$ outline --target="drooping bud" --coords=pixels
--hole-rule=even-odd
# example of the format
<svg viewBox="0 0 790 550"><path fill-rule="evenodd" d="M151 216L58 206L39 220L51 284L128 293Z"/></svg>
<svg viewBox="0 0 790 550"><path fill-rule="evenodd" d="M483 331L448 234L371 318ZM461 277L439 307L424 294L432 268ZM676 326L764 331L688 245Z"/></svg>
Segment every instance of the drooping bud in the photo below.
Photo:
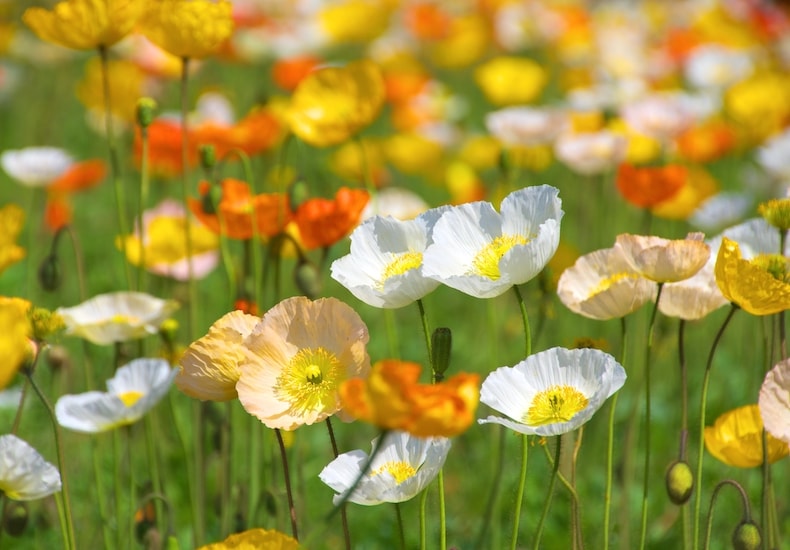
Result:
<svg viewBox="0 0 790 550"><path fill-rule="evenodd" d="M48 292L52 292L60 288L63 278L62 270L58 256L54 253L46 256L39 266L38 271L38 279L42 289Z"/></svg>
<svg viewBox="0 0 790 550"><path fill-rule="evenodd" d="M150 126L154 119L155 110L157 106L156 101L151 98L143 97L138 100L136 110L137 124L143 128Z"/></svg>
<svg viewBox="0 0 790 550"><path fill-rule="evenodd" d="M294 211L305 201L310 197L309 187L306 181L300 177L294 180L288 187L288 196L290 208Z"/></svg>
<svg viewBox="0 0 790 550"><path fill-rule="evenodd" d="M202 211L210 215L216 214L218 205L222 202L223 195L221 187L217 185L211 185L207 193L202 196L201 205Z"/></svg>
<svg viewBox="0 0 790 550"><path fill-rule="evenodd" d="M203 144L198 147L201 166L207 173L211 173L217 162L215 145L209 144Z"/></svg>
<svg viewBox="0 0 790 550"><path fill-rule="evenodd" d="M732 539L733 548L736 550L759 550L762 546L762 540L760 531L757 525L751 521L742 521L734 531Z"/></svg>
<svg viewBox="0 0 790 550"><path fill-rule="evenodd" d="M444 378L444 374L449 368L452 344L452 334L450 329L446 327L439 327L434 330L431 340L432 364L435 378L438 383Z"/></svg>
<svg viewBox="0 0 790 550"><path fill-rule="evenodd" d="M13 537L19 537L23 535L28 524L29 515L27 506L24 502L9 500L7 502L2 520L2 531Z"/></svg>
<svg viewBox="0 0 790 550"><path fill-rule="evenodd" d="M302 261L294 268L294 278L297 288L308 298L312 300L316 299L320 295L322 288L322 283L320 274L316 266L311 263L306 261Z"/></svg>
<svg viewBox="0 0 790 550"><path fill-rule="evenodd" d="M667 492L670 499L673 503L680 506L687 503L693 491L694 485L694 478L693 473L689 465L684 461L676 461L671 464L666 473L665 480Z"/></svg>

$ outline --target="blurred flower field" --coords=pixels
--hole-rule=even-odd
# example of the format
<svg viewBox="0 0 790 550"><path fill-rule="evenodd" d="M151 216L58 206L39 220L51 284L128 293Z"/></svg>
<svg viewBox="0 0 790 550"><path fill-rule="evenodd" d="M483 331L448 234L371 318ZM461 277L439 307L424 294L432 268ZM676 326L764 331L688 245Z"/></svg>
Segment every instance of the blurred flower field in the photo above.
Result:
<svg viewBox="0 0 790 550"><path fill-rule="evenodd" d="M0 548L538 549L787 548L790 529L790 378L785 315L790 299L790 5L768 0L591 1L570 0L0 0Z"/></svg>

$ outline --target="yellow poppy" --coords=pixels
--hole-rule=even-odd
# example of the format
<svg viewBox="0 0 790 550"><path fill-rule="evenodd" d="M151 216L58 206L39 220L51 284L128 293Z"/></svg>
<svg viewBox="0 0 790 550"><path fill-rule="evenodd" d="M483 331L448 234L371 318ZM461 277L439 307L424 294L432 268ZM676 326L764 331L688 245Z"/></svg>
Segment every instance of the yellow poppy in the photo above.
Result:
<svg viewBox="0 0 790 550"><path fill-rule="evenodd" d="M203 546L198 550L250 550L254 549L271 550L298 550L300 544L295 539L276 530L266 530L259 528L255 528L228 536L224 541Z"/></svg>
<svg viewBox="0 0 790 550"><path fill-rule="evenodd" d="M728 465L744 468L759 467L763 462L763 424L758 405L754 404L737 408L727 412L718 417L713 426L706 427L704 433L705 445L707 449L714 457ZM773 463L787 456L790 452L788 444L766 433L767 457L769 463Z"/></svg>
<svg viewBox="0 0 790 550"><path fill-rule="evenodd" d="M85 50L111 46L129 34L148 5L147 0L66 0L56 4L52 10L39 7L28 8L24 13L22 19L41 39L70 49Z"/></svg>
<svg viewBox="0 0 790 550"><path fill-rule="evenodd" d="M372 61L364 60L351 63L343 67L329 67L314 72L302 81L293 94L287 118L292 132L304 141L318 147L337 145L348 139L375 119L384 103L385 95L384 81L380 69Z"/></svg>
<svg viewBox="0 0 790 550"><path fill-rule="evenodd" d="M9 204L0 209L0 274L7 268L25 257L25 250L16 244L15 242L21 231L24 221L25 214L22 208L14 204Z"/></svg>
<svg viewBox="0 0 790 550"><path fill-rule="evenodd" d="M373 40L385 32L390 20L391 10L387 3L379 0L347 0L343 2L328 4L318 15L320 27L330 38L335 43L365 43Z"/></svg>
<svg viewBox="0 0 790 550"><path fill-rule="evenodd" d="M769 315L790 309L790 284L788 280L788 260L784 256L761 254L751 260L743 259L737 242L724 237L718 255L715 268L716 281L722 293L727 299L753 315Z"/></svg>
<svg viewBox="0 0 790 550"><path fill-rule="evenodd" d="M30 352L29 337L32 331L27 313L31 305L28 301L18 298L0 297L0 357L4 358L0 364L0 389L5 388L10 382L20 366Z"/></svg>
<svg viewBox="0 0 790 550"><path fill-rule="evenodd" d="M215 53L233 32L232 7L231 2L224 0L216 2L205 0L161 0L152 2L140 21L140 30L152 42L170 54L183 58L203 58Z"/></svg>
<svg viewBox="0 0 790 550"><path fill-rule="evenodd" d="M548 80L546 72L539 64L527 58L506 56L502 56L491 60L475 70L475 80L489 101L496 106L506 106L530 103L539 97Z"/></svg>

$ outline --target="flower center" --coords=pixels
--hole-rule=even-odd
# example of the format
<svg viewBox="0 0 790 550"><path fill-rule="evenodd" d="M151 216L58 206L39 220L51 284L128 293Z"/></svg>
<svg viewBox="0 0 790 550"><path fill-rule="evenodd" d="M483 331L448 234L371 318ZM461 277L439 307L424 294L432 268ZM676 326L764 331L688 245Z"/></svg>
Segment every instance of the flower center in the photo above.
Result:
<svg viewBox="0 0 790 550"><path fill-rule="evenodd" d="M413 269L417 269L421 266L423 257L422 253L418 252L408 252L396 256L384 269L381 277L380 286L383 287L384 283L390 278L397 275L401 275Z"/></svg>
<svg viewBox="0 0 790 550"><path fill-rule="evenodd" d="M498 280L500 277L499 263L502 257L513 247L517 245L525 245L530 239L521 235L502 235L497 237L478 252L472 263L474 273L493 280Z"/></svg>
<svg viewBox="0 0 790 550"><path fill-rule="evenodd" d="M790 199L786 198L772 199L758 206L758 212L769 224L782 230L790 229Z"/></svg>
<svg viewBox="0 0 790 550"><path fill-rule="evenodd" d="M566 385L556 385L548 388L535 396L524 418L524 423L531 426L538 426L569 421L587 406L588 402L587 397L574 387Z"/></svg>
<svg viewBox="0 0 790 550"><path fill-rule="evenodd" d="M776 254L760 254L751 260L752 264L767 272L776 279L784 283L790 283L790 273L788 269L788 259L782 255Z"/></svg>
<svg viewBox="0 0 790 550"><path fill-rule="evenodd" d="M314 349L306 348L299 351L290 361L277 378L274 387L275 394L278 399L290 403L294 414L308 411L319 410L330 407L335 409L337 401L337 389L339 385L345 378L344 369L334 353L323 348L319 347Z"/></svg>
<svg viewBox="0 0 790 550"><path fill-rule="evenodd" d="M379 475L385 472L390 473L394 478L397 484L399 485L417 474L417 470L409 464L403 461L392 461L386 463L371 473L371 475Z"/></svg>
<svg viewBox="0 0 790 550"><path fill-rule="evenodd" d="M128 325L137 324L141 321L138 317L132 315L118 314L114 314L111 319L111 323L116 324L124 324Z"/></svg>
<svg viewBox="0 0 790 550"><path fill-rule="evenodd" d="M636 279L640 276L634 273L625 272L621 272L610 276L600 281L596 287L590 291L588 299L593 297L609 289L614 284L624 279L629 278Z"/></svg>
<svg viewBox="0 0 790 550"><path fill-rule="evenodd" d="M128 391L118 395L119 399L123 402L126 407L131 407L135 404L142 398L144 394L138 391Z"/></svg>

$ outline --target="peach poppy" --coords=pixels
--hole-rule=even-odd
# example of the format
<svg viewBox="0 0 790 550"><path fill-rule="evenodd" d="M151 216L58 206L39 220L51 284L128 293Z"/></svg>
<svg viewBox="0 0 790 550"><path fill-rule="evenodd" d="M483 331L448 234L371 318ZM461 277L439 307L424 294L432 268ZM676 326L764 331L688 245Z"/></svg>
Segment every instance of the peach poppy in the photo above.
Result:
<svg viewBox="0 0 790 550"><path fill-rule="evenodd" d="M416 363L391 359L380 361L374 365L367 380L356 378L344 382L340 387L340 395L344 410L352 416L375 425L383 429L394 429L407 432L418 437L440 436L449 437L462 433L472 423L479 399L479 375L462 373L436 384L418 384L421 366Z"/></svg>
<svg viewBox="0 0 790 550"><path fill-rule="evenodd" d="M369 194L365 190L342 187L337 192L334 199L314 198L306 200L299 206L294 215L294 220L298 228L301 240L307 250L322 247L329 247L347 235L360 221L362 212L369 199Z"/></svg>
<svg viewBox="0 0 790 550"><path fill-rule="evenodd" d="M650 208L672 197L686 184L687 174L685 167L678 165L671 165L656 167L638 167L628 163L624 163L619 166L616 181L617 188L625 199L630 203L641 208Z"/></svg>
<svg viewBox="0 0 790 550"><path fill-rule="evenodd" d="M189 208L203 224L217 234L223 233L229 238L245 240L254 237L253 220L257 221L257 234L263 237L271 237L282 232L292 216L286 195L277 193L252 195L248 184L232 178L225 178L221 184L221 199L216 207L222 216L222 223L218 214L207 212L205 201L212 185L204 181L199 184L200 199L189 198Z"/></svg>

